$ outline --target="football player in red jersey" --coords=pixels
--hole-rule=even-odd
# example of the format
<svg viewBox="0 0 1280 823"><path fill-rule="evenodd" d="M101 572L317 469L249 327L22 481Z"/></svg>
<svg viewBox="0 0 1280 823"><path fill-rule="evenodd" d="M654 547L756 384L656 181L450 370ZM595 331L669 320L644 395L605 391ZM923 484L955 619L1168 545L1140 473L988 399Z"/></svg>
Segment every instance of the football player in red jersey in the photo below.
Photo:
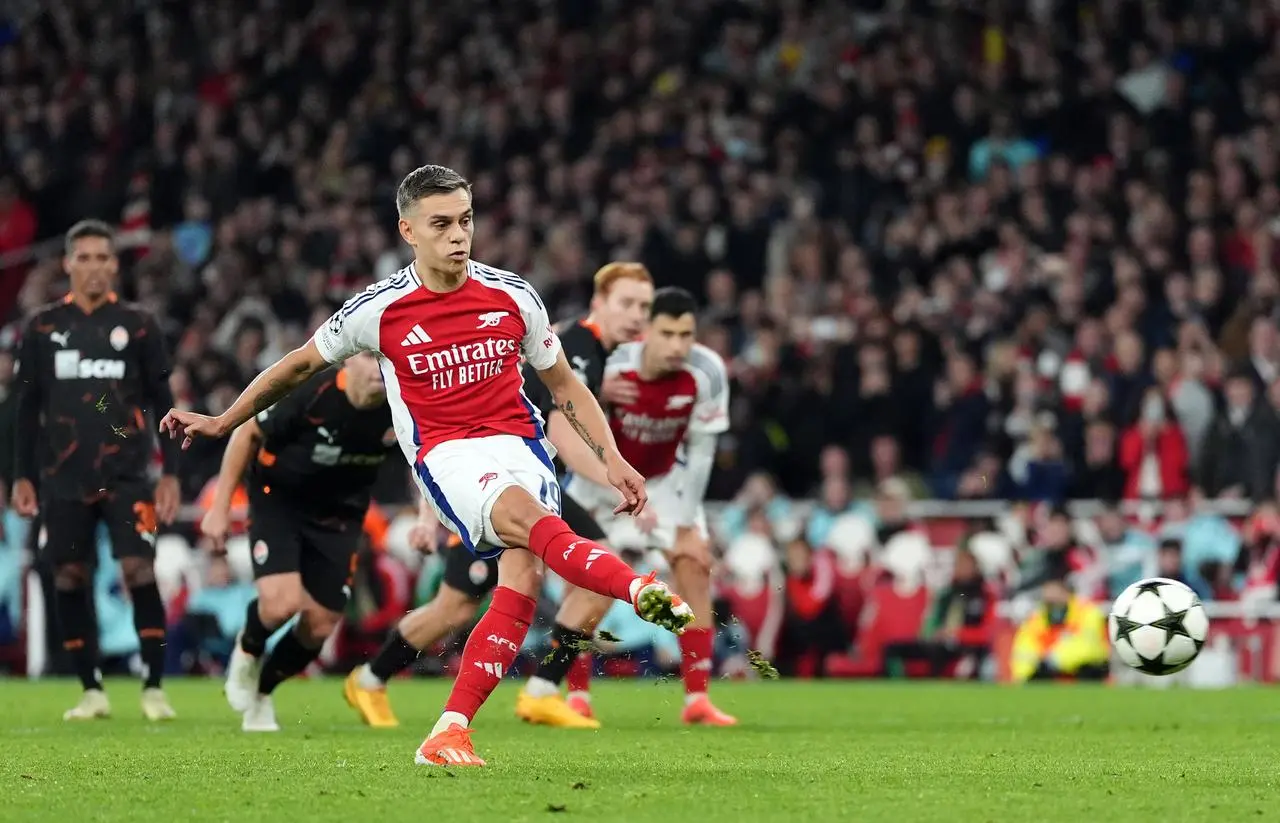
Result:
<svg viewBox="0 0 1280 823"><path fill-rule="evenodd" d="M463 663L440 718L414 757L422 765L484 766L470 739L472 720L514 662L534 616L543 564L568 581L630 603L642 618L678 634L694 616L656 575L641 576L598 544L578 534L560 516L560 489L539 412L523 393L522 360L536 370L562 416L608 470L608 479L624 500L614 508L640 515L647 500L642 476L621 458L598 400L573 372L536 291L520 276L470 259L475 217L469 182L450 168L428 165L407 174L396 193L400 236L416 252L413 263L348 301L308 342L266 369L223 414L213 417L174 409L161 422L162 429L189 446L194 437L223 437L324 369L365 351L377 352L398 440L420 490L435 515L480 559L498 557L499 581L491 603L463 649Z"/></svg>
<svg viewBox="0 0 1280 823"><path fill-rule="evenodd" d="M706 694L713 666L714 626L711 609L711 555L703 502L713 465L718 436L729 428L729 383L725 364L714 351L695 342L697 302L686 290L666 287L655 292L649 330L643 341L619 345L605 366L605 379L626 379L636 387L631 400L611 404L607 415L621 454L644 475L653 505L648 518L621 518L611 515L617 498L597 460L590 460L575 443L561 454L576 476L565 479L565 492L595 516L607 532L606 544L615 549L662 549L670 563L675 591L692 607L696 618L680 637L686 698L682 719L685 723L721 726L736 725L736 719L714 706ZM587 716L594 715L582 684L571 684L570 707ZM562 608L573 610L577 597L602 602L571 589Z"/></svg>

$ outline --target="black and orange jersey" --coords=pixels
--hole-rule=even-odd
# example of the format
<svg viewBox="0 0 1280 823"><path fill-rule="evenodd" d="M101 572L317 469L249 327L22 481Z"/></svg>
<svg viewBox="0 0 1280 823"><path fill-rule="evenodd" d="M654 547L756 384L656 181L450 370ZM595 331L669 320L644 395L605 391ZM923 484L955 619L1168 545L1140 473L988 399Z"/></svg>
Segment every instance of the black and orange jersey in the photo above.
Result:
<svg viewBox="0 0 1280 823"><path fill-rule="evenodd" d="M168 382L171 362L156 320L140 307L111 298L92 312L86 312L69 297L36 311L26 327L19 350L17 379L18 413L15 477L34 481L42 496L65 499L97 500L119 483L145 481L155 452L159 419L172 407L172 396ZM178 441L160 438L165 474L176 474L179 451Z"/></svg>
<svg viewBox="0 0 1280 823"><path fill-rule="evenodd" d="M320 372L275 405L256 416L265 439L251 469L251 483L260 491L282 496L305 513L313 514L318 518L335 517L361 520L369 506L371 491L386 457L398 448L387 403L363 410L351 404L345 390L345 372L333 368Z"/></svg>
<svg viewBox="0 0 1280 823"><path fill-rule="evenodd" d="M595 396L599 399L603 381L604 367L610 353L604 344L598 327L584 317L562 322L555 327L566 358L573 371ZM550 413L554 407L554 401L549 391L532 368L526 364L524 368L525 392L529 399L539 410L545 420L549 420ZM566 469L558 457L555 462L558 473L563 474Z"/></svg>
<svg viewBox="0 0 1280 823"><path fill-rule="evenodd" d="M601 338L599 329L584 317L566 321L556 325L555 330L559 336L566 359L578 378L589 388L593 395L599 397L603 380L604 366L609 354ZM526 364L524 368L525 390L528 397L546 419L554 406L553 398L534 370Z"/></svg>

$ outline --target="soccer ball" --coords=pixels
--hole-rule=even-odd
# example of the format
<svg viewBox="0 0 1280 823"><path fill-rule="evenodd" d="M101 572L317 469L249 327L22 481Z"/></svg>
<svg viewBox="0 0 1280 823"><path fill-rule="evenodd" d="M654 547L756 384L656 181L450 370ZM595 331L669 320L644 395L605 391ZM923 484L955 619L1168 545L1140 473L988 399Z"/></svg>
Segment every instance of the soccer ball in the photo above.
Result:
<svg viewBox="0 0 1280 823"><path fill-rule="evenodd" d="M1205 642L1209 625L1208 617L1198 596L1185 584L1167 578L1148 578L1133 584L1123 591L1113 604L1108 621L1110 640L1117 654L1126 665L1150 675L1169 675L1185 669L1198 655Z"/></svg>

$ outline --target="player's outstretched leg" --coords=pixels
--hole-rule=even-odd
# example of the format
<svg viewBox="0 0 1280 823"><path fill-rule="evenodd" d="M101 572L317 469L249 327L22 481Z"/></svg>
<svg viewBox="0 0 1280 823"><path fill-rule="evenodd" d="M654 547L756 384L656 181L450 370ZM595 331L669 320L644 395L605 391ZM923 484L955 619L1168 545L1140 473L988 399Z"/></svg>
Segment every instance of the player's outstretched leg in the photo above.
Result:
<svg viewBox="0 0 1280 823"><path fill-rule="evenodd" d="M70 656L83 689L80 701L63 715L64 720L84 720L110 717L110 706L103 688L95 654L97 629L91 602L90 573L87 565L76 563L59 564L55 570L55 608L61 631L64 649Z"/></svg>
<svg viewBox="0 0 1280 823"><path fill-rule="evenodd" d="M386 689L387 682L412 664L422 652L468 623L474 615L480 601L444 582L431 602L407 614L391 633L378 653L370 662L354 669L344 683L344 695L348 703L358 712L365 723L375 728L392 728L400 725L388 701ZM452 551L467 551L459 548Z"/></svg>
<svg viewBox="0 0 1280 823"><path fill-rule="evenodd" d="M278 732L272 694L281 683L303 672L318 656L326 640L332 633L341 618L340 614L324 608L307 597L297 622L292 629L282 636L262 663L260 675L253 701L243 715L242 730L248 732Z"/></svg>
<svg viewBox="0 0 1280 823"><path fill-rule="evenodd" d="M483 766L485 762L476 754L470 739L470 722L515 660L535 614L537 594L541 587L541 571L534 557L523 550L506 550L499 561L499 585L495 590L489 607L473 629L464 648L460 670L441 716L429 736L419 748L414 761L420 765Z"/></svg>
<svg viewBox="0 0 1280 823"><path fill-rule="evenodd" d="M691 625L679 638L681 653L681 671L686 693L682 717L683 723L716 726L731 726L737 724L737 719L717 708L709 699L708 688L713 667L714 627L712 619L710 569L696 559L678 556L671 559L673 577L679 590L697 606L697 616Z"/></svg>
<svg viewBox="0 0 1280 823"><path fill-rule="evenodd" d="M592 632L612 604L612 599L572 586L565 595L557 614L551 633L552 650L542 661L517 698L516 715L527 722L563 728L599 729L600 723L590 715L590 704L586 700L586 713L577 712L560 694L560 685L581 655L588 653Z"/></svg>
<svg viewBox="0 0 1280 823"><path fill-rule="evenodd" d="M162 689L162 676L164 671L166 623L165 607L155 580L153 563L150 558L125 557L120 560L122 573L132 603L135 628L138 634L143 671L143 690L141 698L141 707L144 717L151 721L172 720L177 716Z"/></svg>
<svg viewBox="0 0 1280 823"><path fill-rule="evenodd" d="M224 686L224 694L232 709L239 712L247 711L254 702L261 673L262 661L268 639L289 616L277 622L275 614L269 611L266 620L263 616L263 606L261 596L248 603L244 625L238 635L229 659Z"/></svg>
<svg viewBox="0 0 1280 823"><path fill-rule="evenodd" d="M493 512L494 525L502 540L527 540L530 551L568 583L593 592L630 603L641 618L679 635L694 619L693 611L652 573L642 578L626 563L600 544L577 535L562 518L544 512L523 489L510 488L504 492Z"/></svg>

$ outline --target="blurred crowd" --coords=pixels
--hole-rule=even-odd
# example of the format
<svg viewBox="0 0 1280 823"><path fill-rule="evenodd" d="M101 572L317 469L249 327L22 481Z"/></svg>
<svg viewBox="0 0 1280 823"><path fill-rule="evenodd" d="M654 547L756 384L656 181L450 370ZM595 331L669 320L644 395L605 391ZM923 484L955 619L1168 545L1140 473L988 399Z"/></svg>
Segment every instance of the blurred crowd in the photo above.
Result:
<svg viewBox="0 0 1280 823"><path fill-rule="evenodd" d="M1 31L0 300L17 301L11 319L63 290L56 239L77 218L100 217L118 225L127 251L122 290L161 318L175 354L174 393L180 406L218 413L263 365L302 340L349 293L405 264L391 195L402 174L425 161L450 165L472 179L477 206L475 257L529 277L558 316L586 309L592 271L611 258L643 260L660 285L682 284L703 298L702 337L731 363L733 432L722 438L713 492L738 519L725 533L768 532L778 566L809 568L793 538L822 555L832 522L851 512L923 499L1014 500L1051 508L1069 499L1162 500L1197 511L1201 499L1275 500L1280 455L1280 176L1280 12L1267 0L1222 3L1036 0L673 0L360 4L346 0L146 2L67 1ZM205 449L185 461L184 491L193 500L216 469L219 453ZM817 501L803 528L778 529L786 499ZM379 499L402 501L408 488L398 469ZM783 587L804 615L822 614L801 588ZM1222 584L1196 561L1186 568L1208 588Z"/></svg>

